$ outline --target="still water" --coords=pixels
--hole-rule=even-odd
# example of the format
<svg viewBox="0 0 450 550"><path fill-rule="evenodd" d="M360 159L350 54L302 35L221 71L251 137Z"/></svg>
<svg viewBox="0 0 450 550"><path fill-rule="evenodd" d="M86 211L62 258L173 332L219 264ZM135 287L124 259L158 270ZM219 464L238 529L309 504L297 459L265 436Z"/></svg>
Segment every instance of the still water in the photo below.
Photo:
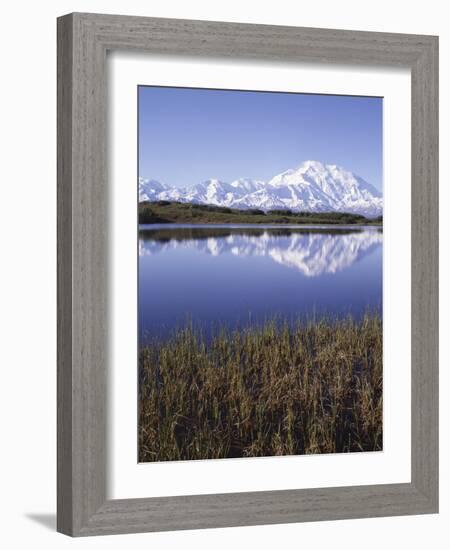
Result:
<svg viewBox="0 0 450 550"><path fill-rule="evenodd" d="M263 322L274 317L294 322L298 319L316 319L322 316L343 317L350 315L359 318L368 310L381 312L382 300L382 230L377 227L299 227L211 226L141 225L139 229L139 332L141 344L155 337L165 337L188 321L210 333L222 326L232 328Z"/></svg>

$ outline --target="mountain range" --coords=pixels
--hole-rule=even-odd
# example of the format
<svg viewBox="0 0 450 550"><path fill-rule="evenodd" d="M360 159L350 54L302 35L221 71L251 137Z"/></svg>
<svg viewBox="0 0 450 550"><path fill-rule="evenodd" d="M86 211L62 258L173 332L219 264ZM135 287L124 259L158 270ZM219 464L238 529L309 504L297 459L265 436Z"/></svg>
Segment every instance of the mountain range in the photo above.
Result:
<svg viewBox="0 0 450 550"><path fill-rule="evenodd" d="M318 161L307 160L298 166L275 176L267 182L244 178L238 179L229 183L214 179L182 188L175 188L153 179L139 178L139 201L155 201L164 200L221 206L242 209L260 209L265 211L277 209L313 212L348 212L360 214L370 217L382 215L383 203L382 194L372 185L350 171L336 165L324 164Z"/></svg>

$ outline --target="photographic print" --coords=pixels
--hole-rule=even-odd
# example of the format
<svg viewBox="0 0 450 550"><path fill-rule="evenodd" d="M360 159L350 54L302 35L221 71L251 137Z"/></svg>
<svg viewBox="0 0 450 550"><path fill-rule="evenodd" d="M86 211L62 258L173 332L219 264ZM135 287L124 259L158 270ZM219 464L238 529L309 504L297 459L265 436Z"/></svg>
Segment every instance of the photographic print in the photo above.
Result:
<svg viewBox="0 0 450 550"><path fill-rule="evenodd" d="M295 93L142 86L138 86L138 349L138 460L144 462L380 451L383 447L383 330L382 323L383 179L382 98Z"/></svg>

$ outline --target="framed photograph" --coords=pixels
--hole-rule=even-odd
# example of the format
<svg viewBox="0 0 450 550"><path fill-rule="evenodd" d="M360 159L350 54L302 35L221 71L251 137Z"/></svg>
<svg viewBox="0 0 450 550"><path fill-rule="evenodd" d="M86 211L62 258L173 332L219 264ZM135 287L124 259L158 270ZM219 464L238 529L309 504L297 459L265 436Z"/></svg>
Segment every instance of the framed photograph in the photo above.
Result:
<svg viewBox="0 0 450 550"><path fill-rule="evenodd" d="M438 37L76 13L58 18L58 531L76 536L433 513L438 512Z"/></svg>

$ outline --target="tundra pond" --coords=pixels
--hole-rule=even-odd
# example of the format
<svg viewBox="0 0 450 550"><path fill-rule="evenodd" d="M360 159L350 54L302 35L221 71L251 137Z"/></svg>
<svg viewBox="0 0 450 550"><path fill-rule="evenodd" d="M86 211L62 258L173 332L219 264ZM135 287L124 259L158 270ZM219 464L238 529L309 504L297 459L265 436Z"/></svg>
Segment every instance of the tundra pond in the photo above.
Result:
<svg viewBox="0 0 450 550"><path fill-rule="evenodd" d="M378 227L281 227L152 225L139 227L139 462L254 457L299 454L382 451L382 230Z"/></svg>
<svg viewBox="0 0 450 550"><path fill-rule="evenodd" d="M154 337L164 337L189 322L207 333L226 327L230 329L259 324L275 317L292 322L323 317L341 319L350 315L358 320L368 311L381 313L382 299L382 231L380 227L311 226L289 227L234 226L140 225L139 231L139 325L141 346Z"/></svg>

